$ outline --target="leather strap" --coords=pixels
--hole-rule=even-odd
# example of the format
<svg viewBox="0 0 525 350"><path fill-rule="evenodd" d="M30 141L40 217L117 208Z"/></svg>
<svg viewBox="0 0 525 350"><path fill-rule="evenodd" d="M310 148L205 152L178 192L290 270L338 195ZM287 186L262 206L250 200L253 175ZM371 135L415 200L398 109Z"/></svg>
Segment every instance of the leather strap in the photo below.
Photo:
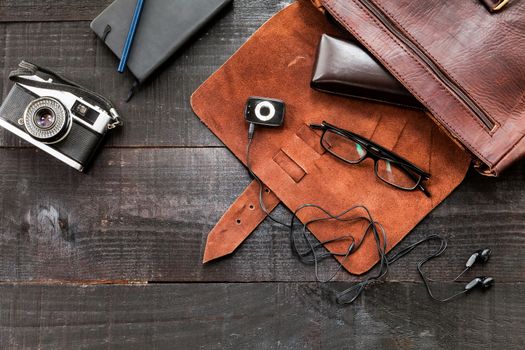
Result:
<svg viewBox="0 0 525 350"><path fill-rule="evenodd" d="M205 263L232 253L255 229L266 217L266 213L259 206L259 183L254 179L250 184L225 213L209 234L204 252L203 263ZM279 198L271 191L265 189L263 196L263 200L268 211L272 211L280 202Z"/></svg>

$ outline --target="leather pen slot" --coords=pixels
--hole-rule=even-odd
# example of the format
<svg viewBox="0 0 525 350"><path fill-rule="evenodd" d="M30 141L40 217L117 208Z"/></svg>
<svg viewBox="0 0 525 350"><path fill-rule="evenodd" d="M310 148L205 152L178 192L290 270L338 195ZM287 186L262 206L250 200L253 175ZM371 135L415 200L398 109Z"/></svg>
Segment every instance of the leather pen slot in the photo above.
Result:
<svg viewBox="0 0 525 350"><path fill-rule="evenodd" d="M326 152L320 143L320 137L322 134L322 132L317 132L313 130L307 125L305 123L299 130L296 135L316 152L320 155L322 155Z"/></svg>
<svg viewBox="0 0 525 350"><path fill-rule="evenodd" d="M273 161L283 169L285 173L293 179L295 183L299 183L306 174L305 170L299 165L281 149L273 158Z"/></svg>

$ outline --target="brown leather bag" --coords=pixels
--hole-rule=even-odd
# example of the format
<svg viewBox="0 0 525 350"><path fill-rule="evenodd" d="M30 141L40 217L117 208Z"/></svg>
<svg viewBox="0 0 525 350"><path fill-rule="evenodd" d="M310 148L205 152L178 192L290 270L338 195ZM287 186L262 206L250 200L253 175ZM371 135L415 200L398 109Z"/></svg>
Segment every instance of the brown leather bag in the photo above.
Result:
<svg viewBox="0 0 525 350"><path fill-rule="evenodd" d="M483 174L495 176L525 155L525 39L525 1L498 1L492 0L470 1L416 0L314 0L315 5L328 12L385 66L428 110L430 116L473 155L475 167Z"/></svg>

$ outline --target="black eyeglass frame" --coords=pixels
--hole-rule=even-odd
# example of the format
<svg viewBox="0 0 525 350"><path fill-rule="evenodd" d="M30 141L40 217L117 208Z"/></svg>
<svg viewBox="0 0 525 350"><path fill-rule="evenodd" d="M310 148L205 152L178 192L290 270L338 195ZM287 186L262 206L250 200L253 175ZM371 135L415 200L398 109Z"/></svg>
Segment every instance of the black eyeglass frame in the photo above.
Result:
<svg viewBox="0 0 525 350"><path fill-rule="evenodd" d="M395 188L405 191L413 191L417 189L423 192L427 197L431 196L430 192L423 186L422 182L429 179L432 176L402 157L390 151L366 138L347 130L335 126L323 120L322 124L309 124L310 128L323 131L320 140L321 147L337 158L349 164L358 164L368 158L374 159L374 172L377 178L389 185ZM343 158L326 147L323 143L323 139L327 131L333 132L339 135L359 144L365 149L366 153L358 160L354 162ZM395 164L417 183L411 188L404 187L388 182L378 175L378 160L384 160ZM414 178L414 175L418 175L419 179Z"/></svg>

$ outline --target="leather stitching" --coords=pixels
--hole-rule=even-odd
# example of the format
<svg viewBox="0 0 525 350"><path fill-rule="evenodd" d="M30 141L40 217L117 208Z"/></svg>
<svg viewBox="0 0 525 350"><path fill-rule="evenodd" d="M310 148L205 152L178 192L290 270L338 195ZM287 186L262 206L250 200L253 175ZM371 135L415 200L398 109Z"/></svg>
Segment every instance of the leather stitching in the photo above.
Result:
<svg viewBox="0 0 525 350"><path fill-rule="evenodd" d="M404 82L407 86L408 90L421 100L426 102L427 100L414 90L408 82L403 78L401 76L398 71L387 62L384 61L376 51L371 48L369 44L365 41L363 37L350 28L346 28L355 36L358 37L365 47L372 52L374 52L376 57L396 76L396 78ZM467 145L471 151L488 165L492 167L492 163L488 161L485 157L481 155L479 150L474 147L459 134L455 127L454 127L443 118L436 110L428 106L426 107L443 123L454 132L456 137L460 139L463 143ZM429 73L428 68L425 67L418 61L399 43L397 39L393 37L391 33L387 32L377 20L370 15L362 6L354 1L354 2L365 14L368 17L377 24L379 29L389 36L406 54L412 58L415 63ZM350 27L350 25L333 6L325 1L325 5L338 20L344 23L348 27ZM443 91L450 93L443 88L432 74L429 74L431 78L436 81ZM466 110L466 107L460 104L461 107Z"/></svg>
<svg viewBox="0 0 525 350"><path fill-rule="evenodd" d="M392 13L386 9L383 5L375 1L373 1L375 5L379 7L384 12L389 15L389 19L393 21L402 32L414 42L415 42L420 49L427 55L431 58L433 62L449 76L456 85L462 86L454 75L441 64L439 62L417 39L406 30L400 22L396 20ZM469 96L485 114L490 115L482 106L477 98L469 94ZM499 125L499 124L496 120L496 127L490 130L489 134L493 135ZM480 123L483 128L486 129L486 126L482 123ZM474 116L475 120L479 122L478 117ZM453 94L450 95L457 99ZM469 114L473 114L469 110ZM496 118L490 116L494 119Z"/></svg>
<svg viewBox="0 0 525 350"><path fill-rule="evenodd" d="M429 156L428 171L431 175L432 173L432 156L434 149L434 129L437 127L434 125L432 125L430 131L430 143ZM431 207L434 208L433 198L431 197L430 196L431 203Z"/></svg>
<svg viewBox="0 0 525 350"><path fill-rule="evenodd" d="M408 55L413 58L414 62L428 72L433 80L438 83L438 86L446 93L454 99L457 100L457 97L452 94L448 89L444 88L440 82L435 76L433 72L429 68L424 65L410 52L404 47L404 44L399 41L393 34L388 31L384 29L382 24L369 14L367 10L360 4L355 1L353 2L364 11L368 17L378 24L378 28L385 33L396 42L397 42L400 48ZM473 120L485 131L486 127L478 118L474 116ZM472 117L472 112L465 107L462 102L458 105ZM408 84L407 80L401 79L404 81Z"/></svg>

